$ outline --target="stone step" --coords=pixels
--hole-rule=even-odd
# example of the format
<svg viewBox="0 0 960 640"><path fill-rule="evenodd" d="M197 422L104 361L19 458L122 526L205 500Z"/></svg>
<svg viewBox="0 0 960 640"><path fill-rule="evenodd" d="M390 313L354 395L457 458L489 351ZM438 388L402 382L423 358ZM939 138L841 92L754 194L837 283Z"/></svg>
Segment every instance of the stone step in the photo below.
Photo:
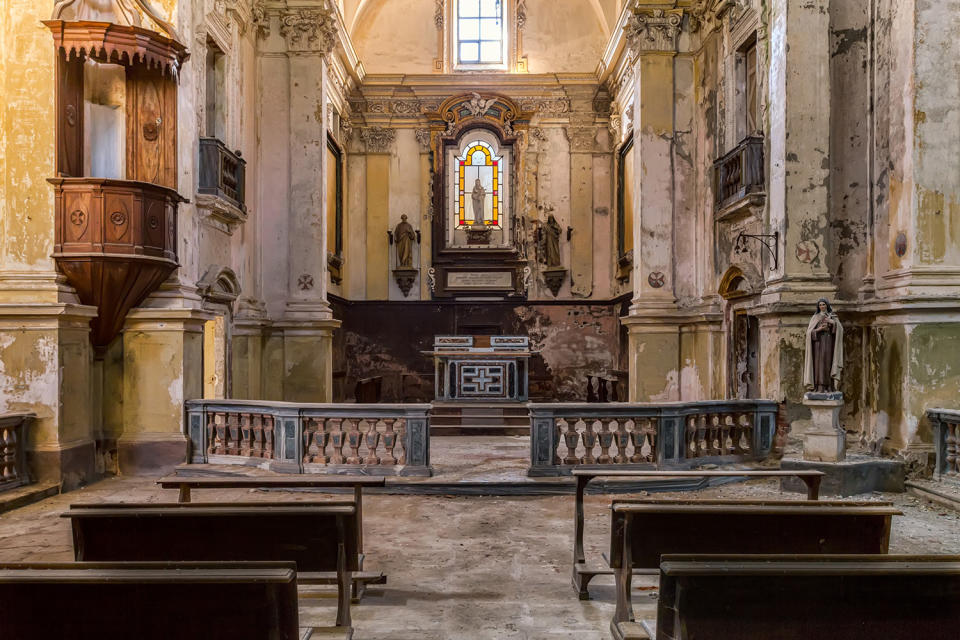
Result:
<svg viewBox="0 0 960 640"><path fill-rule="evenodd" d="M48 483L36 483L5 491L0 494L0 513L32 504L51 496L56 495L60 492L60 484L47 482Z"/></svg>
<svg viewBox="0 0 960 640"><path fill-rule="evenodd" d="M432 422L430 428L430 436L437 436L491 435L493 436L505 435L529 435L529 425L489 424L437 424Z"/></svg>

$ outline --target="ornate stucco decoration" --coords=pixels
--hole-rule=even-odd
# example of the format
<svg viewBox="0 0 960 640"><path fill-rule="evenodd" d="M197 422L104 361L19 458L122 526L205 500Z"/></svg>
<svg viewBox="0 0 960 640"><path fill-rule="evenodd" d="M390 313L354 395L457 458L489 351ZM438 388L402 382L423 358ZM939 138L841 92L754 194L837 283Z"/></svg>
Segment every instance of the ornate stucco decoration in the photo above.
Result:
<svg viewBox="0 0 960 640"><path fill-rule="evenodd" d="M423 150L429 150L431 146L431 134L429 129L423 128L417 128L415 131L415 136L418 142Z"/></svg>
<svg viewBox="0 0 960 640"><path fill-rule="evenodd" d="M437 30L442 30L444 26L444 0L435 0L435 10L434 17L435 25Z"/></svg>
<svg viewBox="0 0 960 640"><path fill-rule="evenodd" d="M150 0L59 0L55 5L51 20L109 22L124 26L143 27L141 11L151 20L173 39L179 42L184 42L172 24L164 19L152 5Z"/></svg>
<svg viewBox="0 0 960 640"><path fill-rule="evenodd" d="M394 129L379 127L367 127L360 130L360 137L366 146L367 152L372 153L386 153L390 151L396 139L396 130Z"/></svg>
<svg viewBox="0 0 960 640"><path fill-rule="evenodd" d="M521 110L533 112L546 115L561 115L570 112L570 101L566 98L520 98L519 101Z"/></svg>
<svg viewBox="0 0 960 640"><path fill-rule="evenodd" d="M517 17L517 29L522 32L525 28L527 19L527 11L526 0L518 0L517 5L516 13Z"/></svg>
<svg viewBox="0 0 960 640"><path fill-rule="evenodd" d="M335 11L326 6L325 8L302 8L281 10L279 33L285 38L289 51L318 51L324 55L331 53L336 46L338 37Z"/></svg>
<svg viewBox="0 0 960 640"><path fill-rule="evenodd" d="M684 14L684 9L674 9L668 10L635 8L633 14L624 28L628 46L634 55L640 52L676 52Z"/></svg>
<svg viewBox="0 0 960 640"><path fill-rule="evenodd" d="M495 126L507 138L519 137L521 130L526 129L533 114L505 96L497 94L483 94L473 92L447 98L436 111L425 111L424 115L433 124L432 129L443 128L445 136L453 136L466 127L473 126L482 122Z"/></svg>
<svg viewBox="0 0 960 640"><path fill-rule="evenodd" d="M258 0L254 5L252 9L252 23L257 27L257 37L261 39L265 39L269 37L271 30L270 19L263 4L262 0Z"/></svg>
<svg viewBox="0 0 960 640"><path fill-rule="evenodd" d="M573 126L565 128L565 131L570 144L570 148L572 152L593 152L596 141L596 135L597 131L595 127L587 126Z"/></svg>

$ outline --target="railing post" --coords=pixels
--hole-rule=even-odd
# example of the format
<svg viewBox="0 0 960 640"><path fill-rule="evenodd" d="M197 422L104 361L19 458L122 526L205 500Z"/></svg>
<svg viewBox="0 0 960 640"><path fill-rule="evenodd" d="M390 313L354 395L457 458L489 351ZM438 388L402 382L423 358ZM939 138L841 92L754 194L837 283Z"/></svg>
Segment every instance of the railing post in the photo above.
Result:
<svg viewBox="0 0 960 640"><path fill-rule="evenodd" d="M298 473L303 473L303 447L302 443L303 423L302 412L300 408L291 406L278 408L274 414L274 439L275 459L279 462L278 467Z"/></svg>
<svg viewBox="0 0 960 640"><path fill-rule="evenodd" d="M206 407L204 401L190 401L186 402L188 436L190 443L190 451L188 457L189 463L204 463L208 461L207 452L208 448Z"/></svg>
<svg viewBox="0 0 960 640"><path fill-rule="evenodd" d="M532 476L557 475L557 466L555 460L557 445L557 431L556 418L553 408L548 405L527 404L530 417L531 461L531 467L528 474Z"/></svg>
<svg viewBox="0 0 960 640"><path fill-rule="evenodd" d="M662 467L666 464L676 464L682 462L685 457L684 437L685 423L684 418L678 408L668 407L660 410L658 417L654 418L657 422L657 442L656 463L658 467Z"/></svg>
<svg viewBox="0 0 960 640"><path fill-rule="evenodd" d="M752 441L752 445L755 456L759 458L764 458L768 456L772 449L773 438L776 426L776 405L769 406L765 403L758 402L754 414L754 425Z"/></svg>
<svg viewBox="0 0 960 640"><path fill-rule="evenodd" d="M404 448L406 456L406 462L405 467L416 467L426 471L430 476L430 433L429 410L419 409L408 409L403 412L406 423L404 438ZM402 475L413 475L408 473L402 473ZM417 468L410 471L416 472Z"/></svg>

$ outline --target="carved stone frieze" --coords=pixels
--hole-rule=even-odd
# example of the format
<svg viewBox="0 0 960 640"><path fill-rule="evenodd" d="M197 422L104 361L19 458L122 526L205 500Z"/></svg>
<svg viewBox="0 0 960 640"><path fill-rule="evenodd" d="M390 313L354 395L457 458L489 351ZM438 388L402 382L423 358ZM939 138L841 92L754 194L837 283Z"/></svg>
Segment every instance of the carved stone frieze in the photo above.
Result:
<svg viewBox="0 0 960 640"><path fill-rule="evenodd" d="M517 5L516 13L517 17L517 29L522 32L525 28L527 20L527 11L526 0L518 0Z"/></svg>
<svg viewBox="0 0 960 640"><path fill-rule="evenodd" d="M564 98L520 98L519 103L522 110L548 115L561 115L570 112L570 103L568 99Z"/></svg>
<svg viewBox="0 0 960 640"><path fill-rule="evenodd" d="M396 100L391 105L393 113L400 115L418 115L421 111L421 106L418 100Z"/></svg>
<svg viewBox="0 0 960 640"><path fill-rule="evenodd" d="M373 153L386 153L390 151L396 139L396 129L380 127L367 127L360 130L360 137L366 146L367 151Z"/></svg>
<svg viewBox="0 0 960 640"><path fill-rule="evenodd" d="M629 19L626 27L624 28L628 46L634 55L641 52L676 52L684 14L684 9L643 9L637 8Z"/></svg>
<svg viewBox="0 0 960 640"><path fill-rule="evenodd" d="M444 0L435 0L435 8L434 19L437 30L442 30L444 25Z"/></svg>

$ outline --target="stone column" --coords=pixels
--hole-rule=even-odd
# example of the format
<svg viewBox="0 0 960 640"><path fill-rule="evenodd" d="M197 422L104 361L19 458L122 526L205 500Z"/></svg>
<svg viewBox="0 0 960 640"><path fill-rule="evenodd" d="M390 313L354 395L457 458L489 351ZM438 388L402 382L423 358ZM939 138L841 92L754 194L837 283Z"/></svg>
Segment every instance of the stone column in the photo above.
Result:
<svg viewBox="0 0 960 640"><path fill-rule="evenodd" d="M331 55L337 44L337 13L329 5L280 8L276 13L278 31L273 43L283 43L286 60L286 147L288 155L285 164L272 172L279 178L285 173L285 181L279 182L289 192L285 220L278 220L286 229L286 298L280 318L273 326L283 332L282 400L299 402L329 402L332 398L332 332L338 325L327 302L328 276L326 261L326 182L325 178L327 122L327 56ZM274 162L274 158L262 157L264 164ZM273 81L265 78L265 85Z"/></svg>
<svg viewBox="0 0 960 640"><path fill-rule="evenodd" d="M633 276L634 297L629 316L623 320L630 330L630 401L680 400L679 371L680 330L678 322L671 312L676 311L674 284L674 177L672 157L675 145L675 60L684 11L666 4L641 2L636 5L626 28L626 37L635 69L634 117L635 191L634 255Z"/></svg>
<svg viewBox="0 0 960 640"><path fill-rule="evenodd" d="M50 3L19 1L4 3L4 14L0 24L0 40L10 44L0 50L0 181L0 413L26 411L38 414L26 441L32 476L42 481L61 483L65 491L95 479L95 388L91 382L93 354L89 339L89 320L97 315L96 308L81 305L50 257L54 243L54 200L52 187L45 181L55 173L55 55L49 31L37 25L50 17Z"/></svg>
<svg viewBox="0 0 960 640"><path fill-rule="evenodd" d="M829 0L814 0L799 3L786 0L772 0L770 4L769 31L769 112L768 149L769 183L769 228L766 233L779 232L778 267L768 279L763 298L768 303L786 302L807 303L822 295L833 298L836 290L830 279L826 257L829 250L830 108L831 95L830 72L831 50Z"/></svg>

